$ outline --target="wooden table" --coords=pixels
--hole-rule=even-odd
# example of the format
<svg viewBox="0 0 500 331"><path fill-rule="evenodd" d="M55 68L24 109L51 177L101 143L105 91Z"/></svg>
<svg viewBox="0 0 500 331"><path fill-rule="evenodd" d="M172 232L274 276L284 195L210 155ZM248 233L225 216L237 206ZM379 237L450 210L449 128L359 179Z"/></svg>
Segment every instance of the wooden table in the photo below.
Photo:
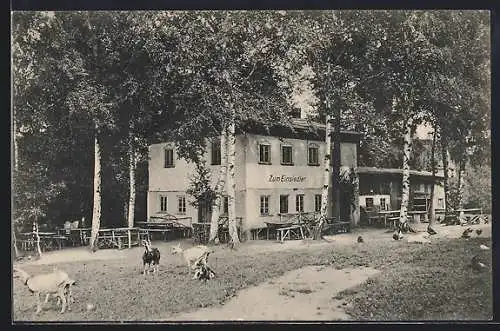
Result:
<svg viewBox="0 0 500 331"><path fill-rule="evenodd" d="M183 218L161 221L151 221L149 222L141 221L134 223L138 226L146 233L150 234L151 233L163 233L165 242L168 238L168 234L175 232L181 232L182 237L190 236L192 223L191 221L191 217L183 217ZM188 226L180 222L181 219L185 220L189 220L190 226Z"/></svg>
<svg viewBox="0 0 500 331"><path fill-rule="evenodd" d="M101 247L116 247L120 250L125 243L126 243L129 249L134 245L139 244L139 233L140 229L135 227L130 228L126 227L122 228L118 228L100 229L98 235L98 245ZM133 235L137 236L136 237L137 241L133 243L132 240Z"/></svg>
<svg viewBox="0 0 500 331"><path fill-rule="evenodd" d="M400 217L400 210L385 210L383 211L379 211L378 214L380 218L383 218L384 222L384 228L388 227L387 226L387 220L392 221L393 227L394 228L396 228L397 221Z"/></svg>
<svg viewBox="0 0 500 331"><path fill-rule="evenodd" d="M408 215L412 216L415 223L417 215L419 217L418 221L422 221L422 216L424 216L423 219L424 222L427 222L427 218L428 212L426 211L408 211Z"/></svg>
<svg viewBox="0 0 500 331"><path fill-rule="evenodd" d="M277 229L284 227L287 227L293 225L293 223L272 222L271 222L265 222L267 229L267 237L266 235L267 240L269 240L269 236L270 230L277 231Z"/></svg>
<svg viewBox="0 0 500 331"><path fill-rule="evenodd" d="M277 229L277 240L279 240L282 244L286 238L291 239L292 234L293 235L298 237L300 233L300 238L302 239L306 238L304 236L303 229L302 225L297 224L285 227L281 227Z"/></svg>
<svg viewBox="0 0 500 331"><path fill-rule="evenodd" d="M60 235L64 235L69 236L69 238L72 242L73 246L76 246L76 242L78 241L80 245L84 246L88 244L91 232L91 228L71 228L69 229L58 229L59 236Z"/></svg>

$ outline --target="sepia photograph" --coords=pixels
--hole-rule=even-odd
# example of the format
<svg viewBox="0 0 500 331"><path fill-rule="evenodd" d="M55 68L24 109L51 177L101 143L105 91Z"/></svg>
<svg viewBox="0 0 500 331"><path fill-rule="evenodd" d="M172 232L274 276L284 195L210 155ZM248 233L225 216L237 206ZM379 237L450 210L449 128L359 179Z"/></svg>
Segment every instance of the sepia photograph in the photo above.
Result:
<svg viewBox="0 0 500 331"><path fill-rule="evenodd" d="M104 11L11 11L11 322L144 323L220 322L467 321L493 320L491 133L491 13L487 10L182 10Z"/></svg>

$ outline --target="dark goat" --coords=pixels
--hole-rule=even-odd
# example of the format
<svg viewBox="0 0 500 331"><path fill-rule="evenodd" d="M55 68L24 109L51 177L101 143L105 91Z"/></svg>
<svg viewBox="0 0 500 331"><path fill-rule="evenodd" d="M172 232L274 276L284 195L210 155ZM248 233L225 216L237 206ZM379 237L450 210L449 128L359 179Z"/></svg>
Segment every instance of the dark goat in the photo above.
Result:
<svg viewBox="0 0 500 331"><path fill-rule="evenodd" d="M146 240L143 240L142 242L145 248L145 251L142 257L143 263L143 268L144 266L143 272L144 274L149 273L149 269L151 265L152 263L153 265L153 272L157 272L158 270L159 263L160 259L160 251L156 248L152 248L151 246L151 242Z"/></svg>

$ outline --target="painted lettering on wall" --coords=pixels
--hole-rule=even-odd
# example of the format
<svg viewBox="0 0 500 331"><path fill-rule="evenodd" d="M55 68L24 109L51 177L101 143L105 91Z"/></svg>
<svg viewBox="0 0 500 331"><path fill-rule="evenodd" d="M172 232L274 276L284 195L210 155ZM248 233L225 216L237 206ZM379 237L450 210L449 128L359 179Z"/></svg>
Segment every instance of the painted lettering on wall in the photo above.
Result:
<svg viewBox="0 0 500 331"><path fill-rule="evenodd" d="M305 181L306 177L304 176L294 176L280 175L282 176L276 175L272 175L272 173L269 177L268 181L271 182L293 183L300 183Z"/></svg>

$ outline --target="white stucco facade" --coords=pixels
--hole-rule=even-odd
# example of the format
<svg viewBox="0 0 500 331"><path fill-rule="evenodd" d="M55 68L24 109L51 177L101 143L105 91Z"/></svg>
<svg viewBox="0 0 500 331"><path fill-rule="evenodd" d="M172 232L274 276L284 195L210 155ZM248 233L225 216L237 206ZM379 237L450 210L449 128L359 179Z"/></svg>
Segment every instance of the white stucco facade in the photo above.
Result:
<svg viewBox="0 0 500 331"><path fill-rule="evenodd" d="M325 154L325 141L296 138L286 138L256 134L237 134L236 139L236 155L235 174L236 196L236 217L241 217L244 231L259 227L264 227L266 221L276 221L280 219L280 195L288 195L288 213L295 213L297 199L301 199L303 203L303 212L315 212L315 196L320 195L323 184L323 162ZM195 166L178 157L173 145L168 143L159 143L149 146L149 179L148 202L148 218L161 211L162 203L165 210L165 198L160 197L166 197L166 212L179 217L191 217L192 222L198 222L198 209L188 203L194 199L186 193L191 177L195 170ZM357 142L341 142L341 166L357 167ZM211 165L211 144L207 143L207 159L212 174L211 179L213 185L218 180L220 165ZM286 165L282 162L282 146L292 146L292 164ZM270 162L260 163L260 144L268 145L270 150ZM317 164L309 164L308 160L309 147L318 147ZM173 150L173 167L165 167L165 152L167 148ZM268 213L261 213L261 199L264 195L268 197ZM178 199L183 196L186 200L186 212L179 211ZM301 194L303 198L296 198Z"/></svg>

